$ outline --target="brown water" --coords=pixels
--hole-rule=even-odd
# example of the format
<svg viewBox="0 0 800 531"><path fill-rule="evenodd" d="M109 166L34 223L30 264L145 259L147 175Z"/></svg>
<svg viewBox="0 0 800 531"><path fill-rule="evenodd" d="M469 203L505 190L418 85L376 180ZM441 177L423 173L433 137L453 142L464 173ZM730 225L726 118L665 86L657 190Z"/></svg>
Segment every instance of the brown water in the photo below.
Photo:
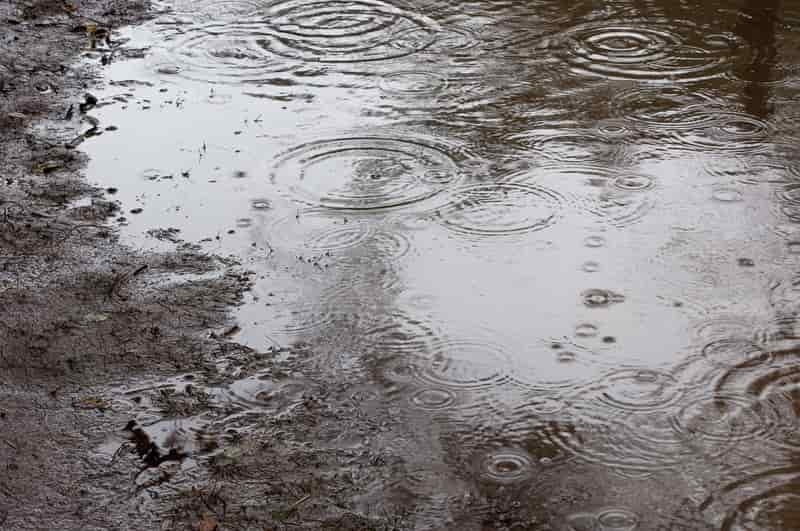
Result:
<svg viewBox="0 0 800 531"><path fill-rule="evenodd" d="M212 252L236 255L258 274L256 288L239 314L241 340L258 349L301 341L317 350L321 368L374 388L431 445L405 457L420 466L409 489L428 494L426 529L444 529L448 474L500 489L528 489L531 503L549 505L565 530L700 529L747 530L800 529L800 316L800 161L796 154L800 125L800 3L787 1L560 1L232 0L173 0L154 22L126 31L125 59L111 63L98 119L117 128L87 142L91 179L117 189L125 210L143 208L121 224L130 240L158 247L170 245L145 234L152 228L177 228L179 237ZM272 385L255 375L238 381L223 392L257 408L257 395ZM449 464L446 473L432 469L433 462Z"/></svg>

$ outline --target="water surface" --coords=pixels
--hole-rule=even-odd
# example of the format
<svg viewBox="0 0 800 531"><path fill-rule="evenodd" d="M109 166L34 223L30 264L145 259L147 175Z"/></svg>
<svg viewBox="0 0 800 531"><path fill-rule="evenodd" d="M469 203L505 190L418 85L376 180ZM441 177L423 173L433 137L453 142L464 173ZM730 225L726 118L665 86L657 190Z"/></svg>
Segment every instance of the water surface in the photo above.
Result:
<svg viewBox="0 0 800 531"><path fill-rule="evenodd" d="M91 180L120 190L123 234L141 246L170 247L152 229L178 229L169 233L212 252L235 255L256 273L256 287L238 314L241 340L259 350L303 341L318 351L320 366L379 390L377 397L413 419L413 429L431 442L408 452L419 473L406 483L420 498L426 528L442 529L454 502L441 478L453 477L486 489L527 489L530 505L547 504L564 530L681 529L766 530L800 528L798 311L800 240L800 162L795 154L800 132L800 7L792 2L553 1L239 0L176 0L163 3L155 21L127 31L119 57L109 66L98 119L117 128L88 141ZM254 409L273 383L250 375L227 390ZM433 473L435 463L448 463L446 471Z"/></svg>

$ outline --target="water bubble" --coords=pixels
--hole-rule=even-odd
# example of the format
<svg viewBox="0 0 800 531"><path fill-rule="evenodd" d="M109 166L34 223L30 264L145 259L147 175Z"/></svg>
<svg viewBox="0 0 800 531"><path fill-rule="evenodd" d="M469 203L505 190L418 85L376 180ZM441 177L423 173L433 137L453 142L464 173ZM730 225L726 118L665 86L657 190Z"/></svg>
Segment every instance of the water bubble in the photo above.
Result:
<svg viewBox="0 0 800 531"><path fill-rule="evenodd" d="M590 273L594 273L599 271L601 267L599 263L594 261L587 261L583 263L583 264L581 269L585 272Z"/></svg>
<svg viewBox="0 0 800 531"><path fill-rule="evenodd" d="M725 188L721 187L713 190L712 194L712 198L718 201L723 202L737 202L742 200L743 198L742 192L736 189L732 188Z"/></svg>
<svg viewBox="0 0 800 531"><path fill-rule="evenodd" d="M319 141L303 145L283 154L276 163L272 176L272 180L285 187L296 199L320 207L342 210L374 210L412 205L430 198L455 181L458 175L456 165L447 153L435 147L415 141L387 138L361 137Z"/></svg>
<svg viewBox="0 0 800 531"><path fill-rule="evenodd" d="M596 336L598 332L598 328L596 325L589 323L583 323L576 326L575 331L575 335L578 337L585 338L592 337Z"/></svg>
<svg viewBox="0 0 800 531"><path fill-rule="evenodd" d="M160 64L155 67L155 72L166 75L176 75L180 73L182 69L178 65L170 64Z"/></svg>
<svg viewBox="0 0 800 531"><path fill-rule="evenodd" d="M557 355L557 359L559 363L571 363L577 360L577 354L570 350L562 350Z"/></svg>
<svg viewBox="0 0 800 531"><path fill-rule="evenodd" d="M591 289L583 292L581 295L585 306L592 308L598 308L607 307L613 304L624 302L625 298L623 295L615 293L609 290L601 289Z"/></svg>
<svg viewBox="0 0 800 531"><path fill-rule="evenodd" d="M508 183L476 185L454 190L449 203L439 211L439 217L448 228L472 236L501 236L541 230L550 226L557 220L563 208L563 199L554 191L536 186Z"/></svg>
<svg viewBox="0 0 800 531"><path fill-rule="evenodd" d="M480 462L480 472L483 477L497 483L511 483L520 481L528 478L533 473L533 464L529 455L523 451L512 449L500 449L493 452L483 458Z"/></svg>
<svg viewBox="0 0 800 531"><path fill-rule="evenodd" d="M602 511L598 514L597 519L602 529L610 531L631 531L635 529L639 522L639 516L629 510L621 508L613 508Z"/></svg>
<svg viewBox="0 0 800 531"><path fill-rule="evenodd" d="M597 235L593 235L588 237L584 241L584 246L592 248L597 248L605 246L607 240L602 236Z"/></svg>
<svg viewBox="0 0 800 531"><path fill-rule="evenodd" d="M254 199L250 202L252 208L258 210L267 210L271 208L271 204L270 200L266 199Z"/></svg>

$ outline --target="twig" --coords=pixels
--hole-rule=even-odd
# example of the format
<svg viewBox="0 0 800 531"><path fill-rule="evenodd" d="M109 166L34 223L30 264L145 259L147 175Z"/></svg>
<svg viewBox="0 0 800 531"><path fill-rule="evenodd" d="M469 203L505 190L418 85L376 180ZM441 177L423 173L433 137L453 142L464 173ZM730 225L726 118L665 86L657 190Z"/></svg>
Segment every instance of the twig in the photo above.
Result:
<svg viewBox="0 0 800 531"><path fill-rule="evenodd" d="M310 494L303 497L294 503L287 509L287 513L295 510L301 505L311 498L312 497Z"/></svg>

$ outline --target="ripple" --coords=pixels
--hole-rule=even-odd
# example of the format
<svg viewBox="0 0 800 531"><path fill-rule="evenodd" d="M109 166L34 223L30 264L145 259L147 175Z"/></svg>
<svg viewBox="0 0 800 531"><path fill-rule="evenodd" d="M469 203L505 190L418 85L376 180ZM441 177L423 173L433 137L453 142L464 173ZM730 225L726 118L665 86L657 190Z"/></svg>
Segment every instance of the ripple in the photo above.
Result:
<svg viewBox="0 0 800 531"><path fill-rule="evenodd" d="M270 29L264 21L247 22L216 22L188 27L173 39L165 41L166 47L156 51L151 59L154 63L154 69L160 73L174 75L196 81L227 84L254 83L266 82L275 74L288 72L296 66L269 52L266 46L270 37Z"/></svg>
<svg viewBox="0 0 800 531"><path fill-rule="evenodd" d="M612 111L622 118L648 126L659 126L659 128L683 128L700 126L712 120L711 113L700 112L703 107L720 103L709 95L702 92L697 92L681 87L661 87L657 88L637 87L619 93L612 97L609 106Z"/></svg>
<svg viewBox="0 0 800 531"><path fill-rule="evenodd" d="M576 164L544 165L516 175L518 182L523 180L553 190L557 190L567 204L576 210L596 218L603 225L622 228L634 224L644 219L655 206L657 197L652 188L648 190L622 190L621 183L641 183L653 180L648 176L632 172L616 170L610 167L580 163Z"/></svg>
<svg viewBox="0 0 800 531"><path fill-rule="evenodd" d="M364 333L364 337L370 348L380 356L387 354L406 354L421 355L430 350L431 344L437 337L437 331L427 322L400 313L388 316Z"/></svg>
<svg viewBox="0 0 800 531"><path fill-rule="evenodd" d="M771 432L774 426L774 419L770 410L766 405L758 401L735 395L716 394L712 396L696 399L681 409L674 419L676 430L690 440L699 438L722 442L737 442L758 437L762 437Z"/></svg>
<svg viewBox="0 0 800 531"><path fill-rule="evenodd" d="M282 293L276 300L270 297L271 305L276 312L270 317L274 327L269 334L288 336L293 339L305 334L313 333L333 325L340 315L328 308L316 302L314 298L307 298L296 292Z"/></svg>
<svg viewBox="0 0 800 531"><path fill-rule="evenodd" d="M797 345L800 338L800 317L792 314L789 315L776 317L759 326L754 334L755 340L769 348L774 346L777 347L784 345L792 347ZM798 299L797 296L800 289L800 279L795 279L790 286L784 286L780 293L772 292L770 298L772 303L775 303L791 305L796 303Z"/></svg>
<svg viewBox="0 0 800 531"><path fill-rule="evenodd" d="M701 343L706 344L721 340L726 340L737 339L746 340L752 337L757 324L751 319L745 317L734 315L719 315L701 322L694 330L694 335Z"/></svg>
<svg viewBox="0 0 800 531"><path fill-rule="evenodd" d="M640 519L637 514L627 509L621 508L610 508L602 511L597 515L597 520L602 530L613 531L631 531L638 526Z"/></svg>
<svg viewBox="0 0 800 531"><path fill-rule="evenodd" d="M782 215L793 222L800 222L800 184L792 184L784 187L776 193L778 203L778 207Z"/></svg>
<svg viewBox="0 0 800 531"><path fill-rule="evenodd" d="M775 413L776 423L769 442L794 451L800 448L800 417L798 411L800 411L800 368L796 366L797 358L797 352L792 352L788 359L782 361L786 364L781 367L758 371L755 375L749 375L749 381L747 387L748 394L758 399L764 404L770 406Z"/></svg>
<svg viewBox="0 0 800 531"><path fill-rule="evenodd" d="M468 54L481 43L482 39L472 30L468 28L450 25L436 29L435 40L425 51L429 53L443 53L452 56L459 56Z"/></svg>
<svg viewBox="0 0 800 531"><path fill-rule="evenodd" d="M283 186L297 199L315 206L340 210L376 210L411 205L432 197L456 180L458 172L454 162L443 150L418 142L388 138L356 137L320 141L303 145L290 151L279 158L271 177Z"/></svg>
<svg viewBox="0 0 800 531"><path fill-rule="evenodd" d="M438 410L447 409L453 406L456 401L456 395L451 391L447 389L433 388L422 389L414 393L410 398L411 404L419 408L426 410Z"/></svg>
<svg viewBox="0 0 800 531"><path fill-rule="evenodd" d="M596 199L594 204L586 210L602 219L606 224L616 227L623 228L637 223L644 219L655 206L655 199L648 194L632 193L626 193L620 190L612 190L601 193Z"/></svg>
<svg viewBox="0 0 800 531"><path fill-rule="evenodd" d="M547 345L543 343L530 347L523 346L516 349L510 372L514 382L521 388L535 392L537 397L547 396L563 402L561 396L571 396L581 389L602 377L607 367L595 352L576 344L563 342Z"/></svg>
<svg viewBox="0 0 800 531"><path fill-rule="evenodd" d="M446 388L467 389L487 389L501 386L510 381L508 373L510 366L509 357L506 351L500 346L487 341L476 339L437 340L427 362L421 366L418 376L421 381Z"/></svg>
<svg viewBox="0 0 800 531"><path fill-rule="evenodd" d="M434 95L447 88L448 83L446 78L434 73L422 71L403 71L388 74L383 77L380 82L380 88L385 92L395 95L417 97Z"/></svg>
<svg viewBox="0 0 800 531"><path fill-rule="evenodd" d="M738 504L734 511L725 519L720 528L721 531L761 531L795 529L800 525L800 489L797 483L778 486L751 497Z"/></svg>
<svg viewBox="0 0 800 531"><path fill-rule="evenodd" d="M638 191L650 189L653 185L653 179L650 177L642 175L623 175L613 179L613 185L618 188L625 191Z"/></svg>
<svg viewBox="0 0 800 531"><path fill-rule="evenodd" d="M576 26L567 32L567 48L565 60L575 72L615 79L681 82L694 81L719 76L726 61L726 55L716 50L703 48L692 44L693 40L700 41L701 30L692 26L687 22L674 21L639 20L635 24L630 21L601 21Z"/></svg>
<svg viewBox="0 0 800 531"><path fill-rule="evenodd" d="M367 245L374 250L377 256L385 257L384 260L400 260L411 252L412 244L407 235L397 230L384 229L376 232L369 238Z"/></svg>
<svg viewBox="0 0 800 531"><path fill-rule="evenodd" d="M173 10L176 15L190 17L194 21L203 21L208 22L226 20L238 20L250 18L265 10L268 2L261 0L175 0Z"/></svg>
<svg viewBox="0 0 800 531"><path fill-rule="evenodd" d="M616 158L619 142L605 137L594 131L588 131L584 132L571 130L548 134L536 131L513 134L505 138L507 142L524 146L526 153L532 153L553 163L576 163Z"/></svg>
<svg viewBox="0 0 800 531"><path fill-rule="evenodd" d="M687 109L688 113L695 115L693 126L680 129L671 130L673 142L679 147L685 147L704 154L711 150L715 151L751 153L764 150L768 146L767 141L772 133L771 127L764 121L744 113L735 112L703 105L702 107Z"/></svg>
<svg viewBox="0 0 800 531"><path fill-rule="evenodd" d="M434 21L418 13L380 0L289 0L275 3L271 6L269 16L270 22L276 33L270 44L270 51L281 56L305 61L328 63L352 63L383 60L401 57L424 50L436 40L435 32L439 27Z"/></svg>
<svg viewBox="0 0 800 531"><path fill-rule="evenodd" d="M621 412L618 408L596 407L590 404L589 409L582 411L573 423L549 423L546 429L548 439L564 453L575 456L584 461L607 467L626 477L646 477L654 471L682 465L687 458L697 454L699 448L690 448L674 430L666 412L645 411L629 413Z"/></svg>
<svg viewBox="0 0 800 531"><path fill-rule="evenodd" d="M512 183L495 183L470 186L454 190L451 194L448 205L438 211L439 218L445 226L457 232L476 237L487 236L503 236L543 230L555 223L564 207L564 200L558 193L542 187Z"/></svg>
<svg viewBox="0 0 800 531"><path fill-rule="evenodd" d="M417 374L418 369L415 361L400 357L391 359L387 362L380 362L382 376L390 382L404 384L412 382Z"/></svg>
<svg viewBox="0 0 800 531"><path fill-rule="evenodd" d="M757 345L749 341L740 339L719 339L709 343L702 348L702 356L707 360L713 364L724 367L744 367L768 363L772 360L771 352L766 351Z"/></svg>
<svg viewBox="0 0 800 531"><path fill-rule="evenodd" d="M624 369L611 373L605 377L600 387L595 387L593 392L600 391L596 396L595 400L607 406L626 411L652 411L665 408L677 402L683 395L683 391L676 378L667 373L648 369Z"/></svg>
<svg viewBox="0 0 800 531"><path fill-rule="evenodd" d="M534 466L532 458L525 451L514 449L498 449L490 453L482 458L479 463L479 472L482 477L493 482L502 483L512 483L524 480L530 478L534 471Z"/></svg>
<svg viewBox="0 0 800 531"><path fill-rule="evenodd" d="M346 219L339 216L332 216L328 211L304 211L296 215L291 215L277 221L270 229L270 234L276 243L298 250L314 252L328 252L339 251L358 246L367 240L373 232L369 224L359 220Z"/></svg>

